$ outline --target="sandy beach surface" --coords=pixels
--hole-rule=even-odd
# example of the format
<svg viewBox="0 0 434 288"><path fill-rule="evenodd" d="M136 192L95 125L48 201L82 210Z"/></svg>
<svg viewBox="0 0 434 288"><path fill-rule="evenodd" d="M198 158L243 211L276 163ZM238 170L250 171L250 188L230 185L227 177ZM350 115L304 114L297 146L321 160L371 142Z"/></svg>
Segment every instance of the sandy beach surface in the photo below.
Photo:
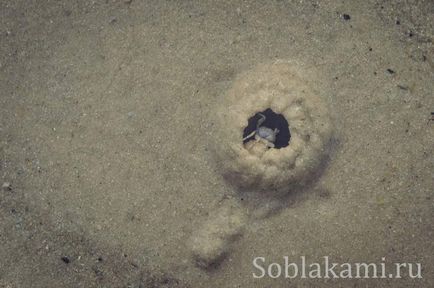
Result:
<svg viewBox="0 0 434 288"><path fill-rule="evenodd" d="M374 287L434 287L434 115L434 1L355 1L170 1L108 0L100 1L2 0L0 4L0 189L0 287ZM248 199L222 177L214 152L221 134L215 119L225 95L240 74L277 59L296 62L306 85L327 103L333 127L332 149L321 172L314 176L311 183L288 193L283 204L274 209L275 198ZM293 261L322 262L325 256L338 263L420 263L422 278L412 278L404 272L401 278L358 279L254 277L260 271L253 266L254 257L264 257L267 263L284 263L284 256ZM213 267L201 267L192 255L191 237L228 199L252 215L264 207L271 207L266 216L248 217L239 236L233 241L223 260Z"/></svg>

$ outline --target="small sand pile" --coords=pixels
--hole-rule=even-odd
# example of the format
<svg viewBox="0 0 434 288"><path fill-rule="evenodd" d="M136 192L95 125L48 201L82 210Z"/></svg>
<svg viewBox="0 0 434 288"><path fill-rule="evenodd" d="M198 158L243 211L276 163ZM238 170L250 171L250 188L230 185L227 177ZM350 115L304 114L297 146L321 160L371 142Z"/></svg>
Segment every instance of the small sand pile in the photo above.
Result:
<svg viewBox="0 0 434 288"><path fill-rule="evenodd" d="M280 192L287 193L291 184L298 183L308 180L313 171L317 169L324 157L328 152L328 146L332 133L332 125L326 103L309 87L303 79L303 71L295 63L279 60L258 67L239 76L225 97L217 114L220 125L216 141L217 149L218 165L226 179L235 186L241 189L275 194ZM283 115L288 122L291 138L288 146L280 149L271 149L261 141L251 141L243 144L242 136L248 120L257 113L269 109L276 113Z"/></svg>

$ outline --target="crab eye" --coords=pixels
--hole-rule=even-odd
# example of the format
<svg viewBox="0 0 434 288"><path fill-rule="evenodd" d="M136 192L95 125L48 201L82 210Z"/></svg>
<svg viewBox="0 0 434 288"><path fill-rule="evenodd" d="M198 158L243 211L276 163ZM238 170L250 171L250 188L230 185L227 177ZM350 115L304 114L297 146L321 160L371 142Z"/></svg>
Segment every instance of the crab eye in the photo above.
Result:
<svg viewBox="0 0 434 288"><path fill-rule="evenodd" d="M272 109L269 108L261 112L258 112L254 115L248 119L248 125L244 128L243 133L243 139L245 138L258 128L258 121L262 118L260 114L265 115L265 120L260 126L271 128L273 130L278 129L279 132L276 134L276 138L274 142L274 148L282 148L288 146L291 136L288 123L284 116L280 114L275 113ZM245 143L253 139L253 137L244 140L243 143Z"/></svg>

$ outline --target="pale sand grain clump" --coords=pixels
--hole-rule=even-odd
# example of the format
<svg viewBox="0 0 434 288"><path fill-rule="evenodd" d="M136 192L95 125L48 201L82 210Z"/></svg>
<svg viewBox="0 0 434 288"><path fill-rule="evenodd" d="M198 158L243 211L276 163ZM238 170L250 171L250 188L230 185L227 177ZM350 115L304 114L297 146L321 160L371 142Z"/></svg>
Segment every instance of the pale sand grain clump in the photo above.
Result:
<svg viewBox="0 0 434 288"><path fill-rule="evenodd" d="M211 213L209 218L203 224L193 235L191 241L191 245L193 256L200 267L205 268L216 266L224 258L231 248L231 244L237 237L241 235L244 226L247 220L244 212L238 204L230 201L227 201L217 209Z"/></svg>

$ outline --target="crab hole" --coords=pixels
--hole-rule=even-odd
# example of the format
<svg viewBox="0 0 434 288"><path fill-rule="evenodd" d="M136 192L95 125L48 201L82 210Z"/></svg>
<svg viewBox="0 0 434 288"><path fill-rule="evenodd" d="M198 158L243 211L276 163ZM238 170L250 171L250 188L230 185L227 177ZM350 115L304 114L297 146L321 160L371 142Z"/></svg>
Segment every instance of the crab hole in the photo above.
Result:
<svg viewBox="0 0 434 288"><path fill-rule="evenodd" d="M274 130L276 128L280 131L277 133L275 143L274 141L275 148L279 149L288 146L291 136L288 122L282 114L278 114L269 108L257 113L253 116L248 119L248 125L244 128L242 140L243 139L256 130L257 126L258 120L261 119L260 113L264 115L267 119L260 125L262 126L270 128ZM255 139L254 136L243 141L243 143L247 143L247 142Z"/></svg>

